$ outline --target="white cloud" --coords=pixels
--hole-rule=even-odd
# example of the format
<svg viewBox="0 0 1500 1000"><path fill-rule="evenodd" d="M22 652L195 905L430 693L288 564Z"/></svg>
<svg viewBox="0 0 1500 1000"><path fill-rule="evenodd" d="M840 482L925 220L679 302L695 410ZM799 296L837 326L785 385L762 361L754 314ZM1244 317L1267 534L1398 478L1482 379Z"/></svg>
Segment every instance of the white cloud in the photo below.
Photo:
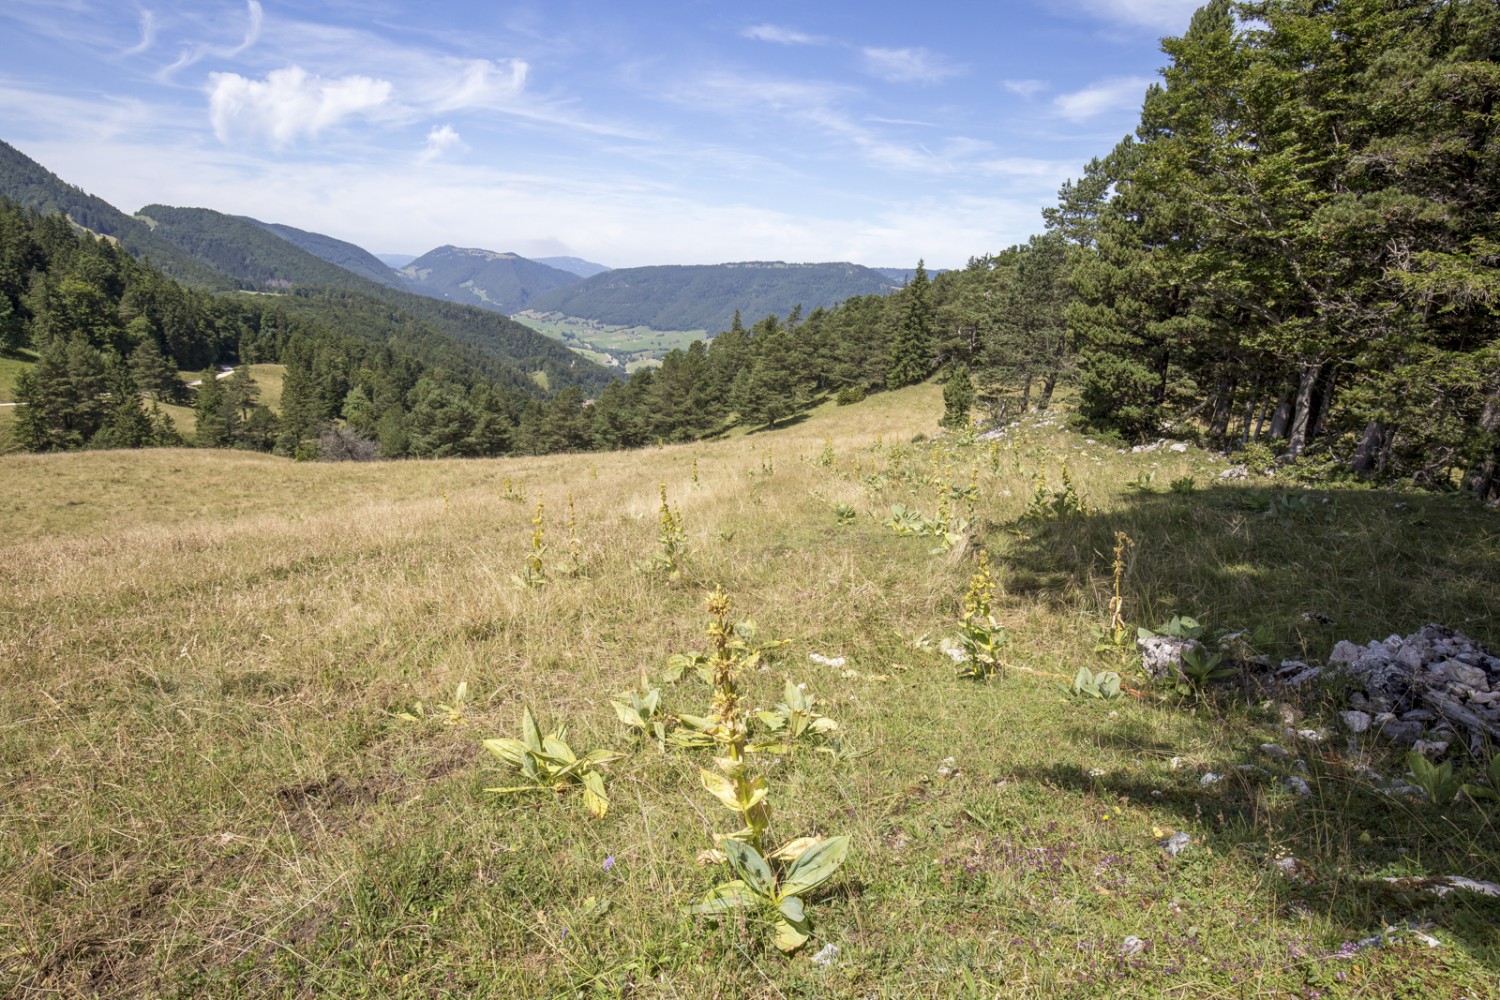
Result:
<svg viewBox="0 0 1500 1000"><path fill-rule="evenodd" d="M368 115L391 100L392 84L357 74L327 81L296 66L271 71L262 82L231 73L210 73L210 119L216 136L226 145L236 133L265 137L278 149L302 137L311 138L352 115Z"/></svg>
<svg viewBox="0 0 1500 1000"><path fill-rule="evenodd" d="M1082 122L1108 112L1119 111L1134 107L1138 108L1143 101L1146 88L1155 81L1149 77L1124 77L1104 80L1072 93L1060 95L1054 99L1053 106L1062 117L1074 122Z"/></svg>
<svg viewBox="0 0 1500 1000"><path fill-rule="evenodd" d="M503 67L489 60L479 59L462 62L457 81L442 80L436 84L439 93L432 94L432 110L441 112L467 108L500 106L512 99L524 89L529 68L527 62L517 59L507 60Z"/></svg>
<svg viewBox="0 0 1500 1000"><path fill-rule="evenodd" d="M156 34L156 25L154 12L141 7L139 14L141 37L136 45L122 51L120 55L137 55L149 50L154 43Z"/></svg>
<svg viewBox="0 0 1500 1000"><path fill-rule="evenodd" d="M427 137L426 146L418 159L422 162L429 162L449 152L468 150L467 145L463 142L459 133L448 124L431 128Z"/></svg>
<svg viewBox="0 0 1500 1000"><path fill-rule="evenodd" d="M208 56L227 59L239 56L255 44L260 39L264 18L264 13L260 0L247 0L247 25L245 33L239 44L226 48L200 43L184 48L178 59L160 71L159 77L164 80L170 78L175 72L195 64Z"/></svg>
<svg viewBox="0 0 1500 1000"><path fill-rule="evenodd" d="M935 83L962 73L964 69L947 61L944 57L922 48L910 48L892 49L868 47L862 49L866 71L889 82L910 83Z"/></svg>
<svg viewBox="0 0 1500 1000"><path fill-rule="evenodd" d="M1034 79L1022 79L1018 80L1002 80L1002 86L1007 90L1023 97L1029 99L1046 90L1051 86L1046 81Z"/></svg>
<svg viewBox="0 0 1500 1000"><path fill-rule="evenodd" d="M1186 30L1194 11L1203 4L1203 0L1081 0L1087 10L1118 22L1155 29L1179 35Z"/></svg>
<svg viewBox="0 0 1500 1000"><path fill-rule="evenodd" d="M247 0L248 18L248 24L245 36L240 45L222 54L226 57L237 56L254 45L259 38L263 22L263 9L260 0Z"/></svg>
<svg viewBox="0 0 1500 1000"><path fill-rule="evenodd" d="M787 45L812 45L825 44L825 39L789 28L768 24L760 24L743 29L741 36L749 39Z"/></svg>

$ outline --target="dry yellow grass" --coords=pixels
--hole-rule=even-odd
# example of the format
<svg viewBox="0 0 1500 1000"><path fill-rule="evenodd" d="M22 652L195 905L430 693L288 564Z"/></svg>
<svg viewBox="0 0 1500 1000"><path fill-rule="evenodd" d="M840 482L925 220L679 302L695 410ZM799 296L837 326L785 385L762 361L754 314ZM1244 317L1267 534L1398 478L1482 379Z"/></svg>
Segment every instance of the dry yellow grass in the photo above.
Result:
<svg viewBox="0 0 1500 1000"><path fill-rule="evenodd" d="M1129 804L1072 771L1097 766L1158 786L1173 753L1220 768L1256 722L1121 705L1118 725L1059 708L1054 674L1089 656L1116 523L1141 541L1126 614L1138 621L1186 595L1217 608L1239 599L1222 553L1183 566L1191 519L1219 516L1168 497L1144 510L1122 494L1122 480L1156 463L1162 481L1215 468L1200 452L1125 458L1054 429L1036 429L992 459L984 445L937 457L904 443L936 429L941 390L925 386L822 411L780 431L624 453L359 465L299 464L262 455L184 450L0 456L0 595L0 983L18 992L127 996L370 995L552 996L611 983L633 996L956 995L962 967L1031 995L1068 993L1089 955L1015 948L1017 934L1104 941L1148 920L1164 936L1190 911L1216 947L1259 960L1284 945L1241 941L1245 921L1338 942L1346 916L1320 913L1310 926L1282 914L1275 887L1227 846L1164 896L1103 896L1001 866L975 815L1066 849L1085 882L1102 856L1129 855L1144 886L1158 882L1152 825L1203 823L1195 780L1180 797ZM771 634L794 642L769 671L746 680L752 702L769 708L786 678L807 682L867 758L768 763L780 834L849 832L856 847L839 892L813 909L850 960L839 973L756 953L733 929L711 934L682 911L714 878L691 863L718 824L689 759L645 747L610 769L611 818L588 824L569 800L494 803L478 791L497 774L477 750L480 737L515 733L522 704L571 725L576 748L626 745L606 701L677 652L703 645L702 595L719 583ZM954 619L971 569L881 525L893 501L933 510L944 463L961 485L976 467L1015 658L1033 669L992 687L954 682L951 663L913 641L941 636ZM1463 551L1446 552L1429 536L1391 556L1445 572L1442 597L1475 617L1494 607L1484 563L1496 544L1474 523ZM1023 509L1042 460L1056 479L1061 458L1100 513L1034 539L1003 530ZM511 583L528 550L537 493L547 506L548 571L566 555L565 496L573 494L586 572L527 591ZM656 549L658 482L682 513L691 550L679 583L637 569ZM471 693L464 726L399 722L395 711L448 698L462 681ZM1213 544L1262 535L1262 550L1237 552L1267 580L1284 571L1271 525L1245 522ZM703 711L705 692L688 681L665 692L670 711ZM1134 995L1152 995L1164 973L1154 965L1122 981ZM1265 799L1249 840L1271 836L1282 806ZM1327 540L1344 553L1387 544L1374 532ZM1412 579L1379 581L1409 605L1428 599ZM964 780L932 785L938 762L956 754ZM973 884L952 859L975 856L993 881ZM846 656L853 674L809 662L810 652ZM615 903L608 917L579 917L591 896ZM851 475L852 464L890 480L874 490ZM859 511L855 525L839 526L832 508L843 502ZM827 441L834 467L815 464Z"/></svg>

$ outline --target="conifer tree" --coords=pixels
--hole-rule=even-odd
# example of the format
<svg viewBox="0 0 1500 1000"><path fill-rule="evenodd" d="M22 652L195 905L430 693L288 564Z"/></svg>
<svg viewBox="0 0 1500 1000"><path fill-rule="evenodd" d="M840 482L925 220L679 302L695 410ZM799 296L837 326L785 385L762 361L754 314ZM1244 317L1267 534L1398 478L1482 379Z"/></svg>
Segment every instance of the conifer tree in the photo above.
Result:
<svg viewBox="0 0 1500 1000"><path fill-rule="evenodd" d="M892 348L886 378L887 387L893 389L921 382L930 375L932 360L933 313L930 298L930 284L923 261L919 260L913 278L903 293L901 316Z"/></svg>

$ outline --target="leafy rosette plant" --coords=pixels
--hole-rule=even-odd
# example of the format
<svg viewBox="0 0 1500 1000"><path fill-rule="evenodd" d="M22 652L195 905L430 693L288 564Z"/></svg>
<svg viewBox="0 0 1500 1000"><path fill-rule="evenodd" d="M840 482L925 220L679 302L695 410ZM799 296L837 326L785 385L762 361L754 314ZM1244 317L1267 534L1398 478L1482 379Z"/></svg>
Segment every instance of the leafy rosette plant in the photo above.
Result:
<svg viewBox="0 0 1500 1000"><path fill-rule="evenodd" d="M606 795L603 775L598 767L620 759L624 755L596 749L580 757L565 741L566 726L561 726L544 736L529 708L524 708L521 739L507 738L486 739L483 744L488 751L517 769L528 782L526 785L486 788L486 792L502 795L527 793L550 790L560 795L573 784L582 786L585 809L598 820L605 816L609 803Z"/></svg>
<svg viewBox="0 0 1500 1000"><path fill-rule="evenodd" d="M611 704L621 722L642 735L653 734L661 746L665 743L667 722L660 709L660 690L651 686L643 672L638 690L623 692L617 699L611 699Z"/></svg>
<svg viewBox="0 0 1500 1000"><path fill-rule="evenodd" d="M779 881L769 860L751 845L735 840L723 840L723 852L736 879L711 889L703 901L692 908L694 912L708 915L723 914L733 910L759 911L770 918L774 927L774 943L779 950L788 953L800 948L814 932L811 921L803 898L834 876L846 858L849 838L838 836L823 840L798 842L800 850Z"/></svg>
<svg viewBox="0 0 1500 1000"><path fill-rule="evenodd" d="M749 747L754 751L784 754L791 753L798 741L830 734L839 728L837 722L815 711L817 699L807 694L802 688L788 680L785 685L782 702L771 711L760 711L755 714L771 735L770 739L757 741Z"/></svg>

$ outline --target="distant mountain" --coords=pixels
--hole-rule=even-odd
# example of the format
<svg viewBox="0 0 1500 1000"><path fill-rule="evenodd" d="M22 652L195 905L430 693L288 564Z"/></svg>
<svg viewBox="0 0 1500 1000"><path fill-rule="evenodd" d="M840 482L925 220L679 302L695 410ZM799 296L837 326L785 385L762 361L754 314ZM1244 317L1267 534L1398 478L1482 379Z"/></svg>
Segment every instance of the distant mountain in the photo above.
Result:
<svg viewBox="0 0 1500 1000"><path fill-rule="evenodd" d="M415 292L510 314L525 309L536 295L577 283L581 280L577 274L527 259L516 254L446 245L435 249L412 261L398 272L409 282L406 287Z"/></svg>
<svg viewBox="0 0 1500 1000"><path fill-rule="evenodd" d="M398 270L415 259L417 255L407 254L376 253L374 256L393 270Z"/></svg>
<svg viewBox="0 0 1500 1000"><path fill-rule="evenodd" d="M44 214L64 213L78 226L115 239L134 256L147 258L163 272L187 285L206 290L225 290L237 287L239 282L203 263L155 234L147 223L131 217L103 200L67 183L7 143L0 142L0 194L27 208Z"/></svg>
<svg viewBox="0 0 1500 1000"><path fill-rule="evenodd" d="M330 308L347 312L397 310L486 355L530 372L545 371L553 388L577 383L586 388L602 387L615 377L606 369L582 358L560 343L492 311L446 302L372 281L314 255L258 223L208 209L148 205L140 213L153 221L156 233L201 262L255 287L282 291L337 292L352 300L340 307L337 294L322 296Z"/></svg>
<svg viewBox="0 0 1500 1000"><path fill-rule="evenodd" d="M532 258L535 262L570 272L583 278L587 278L611 270L609 267L579 258L569 256Z"/></svg>
<svg viewBox="0 0 1500 1000"><path fill-rule="evenodd" d="M871 269L885 276L894 284L898 286L907 284L915 274L915 268L884 268L879 267ZM928 269L927 273L931 278L943 273L949 269Z"/></svg>
<svg viewBox="0 0 1500 1000"><path fill-rule="evenodd" d="M392 269L375 256L354 244L321 234L306 231L282 224L268 223L248 217L238 217L245 221L257 225L321 259L367 279L395 288L403 288L402 281Z"/></svg>
<svg viewBox="0 0 1500 1000"><path fill-rule="evenodd" d="M658 330L703 330L713 333L728 328L737 309L746 325L773 313L783 317L800 304L807 313L818 307L831 307L853 296L891 291L893 281L875 270L848 263L789 264L780 262L744 262L712 265L674 265L615 269L533 298L528 308L536 313L555 312L610 324L649 327Z"/></svg>

